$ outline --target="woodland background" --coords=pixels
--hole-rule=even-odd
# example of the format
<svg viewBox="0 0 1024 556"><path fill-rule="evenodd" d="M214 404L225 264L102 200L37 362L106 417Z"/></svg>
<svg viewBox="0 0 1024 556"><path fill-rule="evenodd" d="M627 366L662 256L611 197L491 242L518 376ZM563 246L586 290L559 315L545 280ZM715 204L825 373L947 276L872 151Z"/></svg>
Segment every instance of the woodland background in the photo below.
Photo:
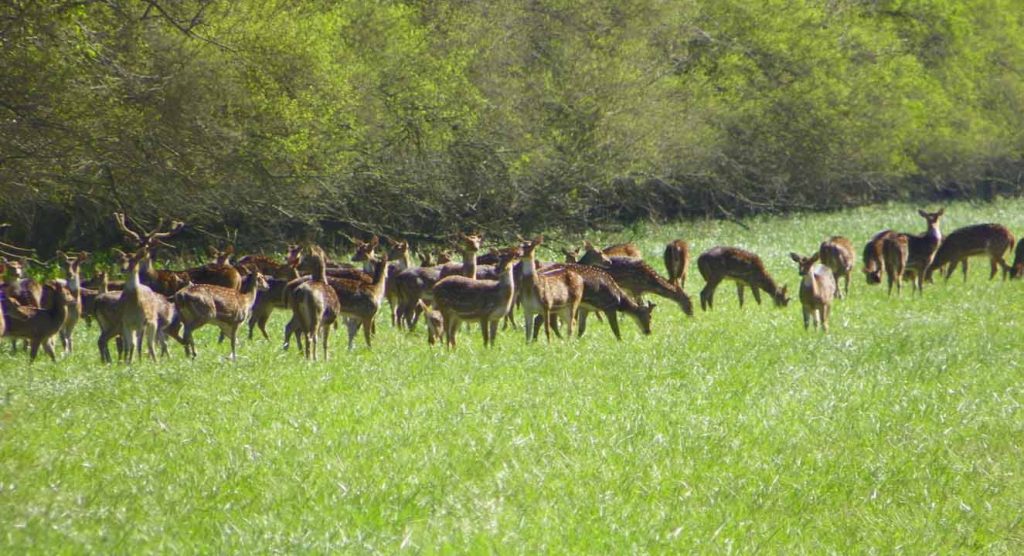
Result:
<svg viewBox="0 0 1024 556"><path fill-rule="evenodd" d="M440 240L456 229L481 229L491 235L612 228L642 221L701 216L732 218L755 213L830 209L889 200L991 199L1020 193L1024 184L1024 5L1018 0L825 0L421 1L10 1L0 4L0 219L10 224L1 237L49 253L58 247L103 248L120 240L109 214L122 209L144 223L173 217L190 223L182 242L196 245L220 239L235 228L240 249L275 249L292 240L315 238L329 245L374 232L421 241Z"/></svg>

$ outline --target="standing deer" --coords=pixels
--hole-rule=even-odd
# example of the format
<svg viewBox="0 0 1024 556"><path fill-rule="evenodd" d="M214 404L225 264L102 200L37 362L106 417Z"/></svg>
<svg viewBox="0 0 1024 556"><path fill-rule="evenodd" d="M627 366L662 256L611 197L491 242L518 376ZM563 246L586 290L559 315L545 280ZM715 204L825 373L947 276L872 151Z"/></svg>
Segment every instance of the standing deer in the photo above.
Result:
<svg viewBox="0 0 1024 556"><path fill-rule="evenodd" d="M623 313L631 317L637 324L644 335L651 335L651 314L656 305L652 303L639 304L615 282L611 275L597 267L575 263L558 263L545 268L562 266L577 273L583 278L584 288L577 319L577 336L582 337L585 333L589 313L604 314L613 333L617 340L622 341L618 320L618 313ZM537 324L535 324L534 338L537 334ZM540 323L536 318L534 323Z"/></svg>
<svg viewBox="0 0 1024 556"><path fill-rule="evenodd" d="M583 277L563 265L558 265L540 270L536 267L535 250L543 241L543 237L538 237L531 242L524 244L522 249L523 253L522 280L520 284L520 297L524 318L524 325L527 343L533 340L534 315L540 314L543 318L547 340L550 342L551 321L552 315L558 315L567 325L569 338L573 334L576 319L584 288Z"/></svg>
<svg viewBox="0 0 1024 556"><path fill-rule="evenodd" d="M118 301L116 310L121 327L121 334L124 344L126 362L130 364L136 351L142 358L142 348L144 339L150 359L156 361L154 342L158 324L158 304L155 291L140 282L139 268L141 261L148 256L146 248L143 248L128 258L128 275Z"/></svg>
<svg viewBox="0 0 1024 556"><path fill-rule="evenodd" d="M67 290L72 300L68 307L68 314L64 326L59 333L65 353L73 353L73 332L83 313L82 290L80 274L81 265L88 257L89 253L83 252L73 257L60 251L56 254L62 262L66 272Z"/></svg>
<svg viewBox="0 0 1024 556"><path fill-rule="evenodd" d="M340 312L340 304L335 290L328 284L325 265L326 256L320 248L313 246L309 258L313 264L314 270L311 279L299 282L300 279L293 282L294 288L285 294L289 297L289 305L293 311L293 318L286 327L285 334L286 347L293 330L304 340L306 358L316 360L318 343L322 340L323 348L323 358L327 361L330 329L337 319Z"/></svg>
<svg viewBox="0 0 1024 556"><path fill-rule="evenodd" d="M1020 241L1016 246L1014 259L1009 272L1011 280L1020 278L1020 277L1024 276L1024 241Z"/></svg>
<svg viewBox="0 0 1024 556"><path fill-rule="evenodd" d="M623 243L607 246L599 251L608 257L624 257L636 259L642 259L642 253L637 246L631 243ZM571 249L563 247L561 250L567 263L574 263L579 262L581 257L579 248ZM589 246L589 241L584 243Z"/></svg>
<svg viewBox="0 0 1024 556"><path fill-rule="evenodd" d="M693 308L691 299L683 290L669 283L664 279L649 265L641 259L614 256L610 257L598 250L589 242L584 242L585 255L579 259L579 263L598 267L608 273L620 287L630 294L638 302L642 302L643 293L651 293L674 301L687 316L693 316Z"/></svg>
<svg viewBox="0 0 1024 556"><path fill-rule="evenodd" d="M907 269L913 271L915 276L914 285L917 292L923 295L923 285L927 271L931 264L942 240L942 235L939 228L940 221L944 213L944 208L936 212L930 213L918 209L918 214L926 220L928 228L925 233L919 236L905 233L899 235L907 237L908 252Z"/></svg>
<svg viewBox="0 0 1024 556"><path fill-rule="evenodd" d="M373 273L373 282L368 285L360 281L328 278L328 283L334 291L339 303L337 315L345 318L348 335L348 350L354 349L354 339L361 325L364 331L364 337L368 347L371 347L371 340L374 319L380 308L384 298L386 283L389 271L388 264L388 257L384 255L374 262Z"/></svg>
<svg viewBox="0 0 1024 556"><path fill-rule="evenodd" d="M417 309L418 301L422 299L428 303L432 302L433 286L440 280L449 276L458 275L474 279L477 274L477 254L481 248L482 238L479 234L468 235L460 234L459 238L462 243L463 263L447 263L440 266L409 268L397 274L393 282L399 302L396 318L410 330L414 328L420 313Z"/></svg>
<svg viewBox="0 0 1024 556"><path fill-rule="evenodd" d="M936 268L941 272L943 267L949 265L944 275L947 282L959 263L961 267L964 281L967 281L968 257L986 254L990 260L990 279L994 278L1001 267L1003 271L1003 280L1010 271L1010 266L1006 263L1004 255L1015 246L1015 238L1008 228L998 224L978 224L959 228L943 238L928 271L929 276Z"/></svg>
<svg viewBox="0 0 1024 556"><path fill-rule="evenodd" d="M688 243L680 238L668 243L664 251L664 260L668 276L668 282L680 290L683 290L687 276L690 262L689 247Z"/></svg>
<svg viewBox="0 0 1024 556"><path fill-rule="evenodd" d="M193 284L175 293L174 302L183 326L182 336L186 355L195 358L197 354L195 348L194 331L208 323L213 323L231 340L231 360L236 360L237 329L249 316L258 291L267 289L267 282L259 270L252 270L244 279L240 290L206 284Z"/></svg>
<svg viewBox="0 0 1024 556"><path fill-rule="evenodd" d="M11 304L5 299L3 305L3 315L0 320L4 322L4 334L14 339L23 339L29 341L30 351L30 360L34 361L41 345L54 362L56 359L51 340L63 327L68 313L68 306L71 302L70 295L61 283L55 283L45 287L52 290L49 294L52 302L48 308L43 308Z"/></svg>
<svg viewBox="0 0 1024 556"><path fill-rule="evenodd" d="M438 281L432 289L432 296L437 310L441 313L444 324L446 341L449 348L455 349L457 331L462 321L478 321L481 325L485 346L493 346L497 331L498 322L511 310L514 299L515 285L512 268L516 260L522 256L521 250L515 250L503 252L497 265L501 272L497 281L475 279L463 276L449 276Z"/></svg>
<svg viewBox="0 0 1024 556"><path fill-rule="evenodd" d="M388 276L385 288L385 295L389 304L391 322L392 326L400 326L399 317L399 311L402 302L400 288L397 283L397 276L403 271L412 267L412 260L408 242L388 239L389 245L388 259L395 261L388 269Z"/></svg>
<svg viewBox="0 0 1024 556"><path fill-rule="evenodd" d="M808 330L812 317L816 330L820 324L823 332L827 332L832 300L837 291L837 285L833 273L828 267L816 263L820 256L817 252L810 257L802 257L796 253L790 253L791 258L798 264L799 273L802 277L799 294L802 307L804 328Z"/></svg>
<svg viewBox="0 0 1024 556"><path fill-rule="evenodd" d="M855 261L855 254L853 244L849 239L842 236L833 236L821 243L818 253L821 263L831 270L837 283L841 277L844 281L844 289L836 291L836 296L842 298L848 295L851 274Z"/></svg>
<svg viewBox="0 0 1024 556"><path fill-rule="evenodd" d="M884 230L877 233L867 242L863 251L863 271L866 281L869 285L880 284L882 280L882 275L885 270L883 247L885 240L897 234L892 230Z"/></svg>
<svg viewBox="0 0 1024 556"><path fill-rule="evenodd" d="M909 256L909 243L907 237L903 235L896 234L885 238L882 243L882 248L885 272L887 277L888 289L888 295L891 295L894 282L897 288L897 294L901 296L902 288L902 283L906 269Z"/></svg>
<svg viewBox="0 0 1024 556"><path fill-rule="evenodd" d="M713 300L715 289L725 279L733 280L736 284L740 307L742 308L744 300L744 287L750 288L757 303L761 304L760 291L764 291L772 297L777 307L785 307L788 303L787 290L785 286L779 287L768 273L759 257L754 253L734 247L715 247L703 253L698 259L698 269L707 283L701 292L701 302L702 310L709 310L713 308Z"/></svg>

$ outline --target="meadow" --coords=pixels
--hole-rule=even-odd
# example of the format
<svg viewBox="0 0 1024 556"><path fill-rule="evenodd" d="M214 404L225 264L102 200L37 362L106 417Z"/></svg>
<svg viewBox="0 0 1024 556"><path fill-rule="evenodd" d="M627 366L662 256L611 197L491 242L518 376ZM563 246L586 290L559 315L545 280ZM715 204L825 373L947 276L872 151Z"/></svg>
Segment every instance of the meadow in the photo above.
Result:
<svg viewBox="0 0 1024 556"><path fill-rule="evenodd" d="M794 298L784 310L751 301L740 310L732 285L719 287L713 312L699 312L700 275L693 264L686 288L699 307L693 319L657 297L652 336L642 336L632 321L623 322L623 342L617 343L606 325L592 320L584 339L525 345L521 330L500 332L494 349L483 349L478 329L461 335L457 352L428 347L422 325L414 336L394 330L381 316L373 350L361 343L350 353L335 334L330 362L313 363L279 347L285 314L274 314L271 340L242 341L235 363L211 326L198 332L199 357L190 362L174 344L170 358L133 365L101 365L95 347L96 327L77 329L77 352L55 364L0 352L0 551L11 553L56 553L471 552L534 553L713 552L1020 553L1024 548L1024 384L1019 347L1024 283L988 279L987 261L974 258L970 277L927 286L923 296L888 297L883 286L867 286L860 271L859 251L870 235L886 227L921 233L925 228L913 205L891 204L828 214L639 226L624 234L591 237L596 242L635 240L657 270L664 242L679 236L690 241L694 255L719 244L752 248ZM858 265L848 299L836 301L828 335L803 330L792 251L809 254L830 234L847 235L858 247ZM1000 222L1024 236L1024 200L1005 200L992 204L947 204L943 232L976 222Z"/></svg>

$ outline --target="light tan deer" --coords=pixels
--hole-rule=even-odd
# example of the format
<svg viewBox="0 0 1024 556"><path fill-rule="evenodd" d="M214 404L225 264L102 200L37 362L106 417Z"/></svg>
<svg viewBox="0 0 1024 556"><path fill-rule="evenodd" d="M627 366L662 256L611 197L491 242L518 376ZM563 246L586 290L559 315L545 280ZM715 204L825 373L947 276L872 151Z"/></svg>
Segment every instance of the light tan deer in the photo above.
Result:
<svg viewBox="0 0 1024 556"><path fill-rule="evenodd" d="M683 290L687 276L690 263L689 246L687 242L681 239L676 239L666 245L664 252L664 260L668 276L668 282L680 290Z"/></svg>
<svg viewBox="0 0 1024 556"><path fill-rule="evenodd" d="M902 289L902 285L909 255L908 238L903 235L895 234L884 239L882 243L882 249L884 265L888 286L888 295L891 295L894 282L897 288L897 295L901 295Z"/></svg>
<svg viewBox="0 0 1024 556"><path fill-rule="evenodd" d="M328 278L328 283L336 294L339 304L338 315L345 318L348 335L348 347L350 351L354 346L354 339L360 327L364 329L364 337L368 347L371 347L371 339L374 319L380 308L384 298L386 285L389 269L387 256L383 255L374 263L373 274L373 282L368 285L359 281Z"/></svg>
<svg viewBox="0 0 1024 556"><path fill-rule="evenodd" d="M206 284L195 284L184 288L175 294L174 303L183 326L183 339L186 355L195 358L197 354L195 346L194 331L209 323L216 325L230 340L231 350L230 360L236 360L237 330L249 316L258 291L267 289L267 282L259 270L253 270L244 278L240 290Z"/></svg>
<svg viewBox="0 0 1024 556"><path fill-rule="evenodd" d="M580 259L579 263L598 267L608 273L620 287L630 294L638 302L642 302L644 293L651 293L674 301L687 316L693 316L693 308L691 299L683 290L666 281L649 265L640 259L626 257L608 256L594 247L589 241L584 241L585 254Z"/></svg>
<svg viewBox="0 0 1024 556"><path fill-rule="evenodd" d="M30 353L30 360L34 361L41 345L51 360L56 361L56 357L52 346L52 338L63 328L68 312L68 306L72 300L65 287L58 282L45 287L53 290L49 295L53 301L47 309L11 304L5 302L3 307L3 320L5 324L5 335L14 339L23 339L29 341Z"/></svg>
<svg viewBox="0 0 1024 556"><path fill-rule="evenodd" d="M626 257L636 259L642 259L642 253L633 243L625 243L621 244L616 244L608 246L599 251L608 257ZM576 263L580 261L581 257L579 248L572 249L564 247L561 250L565 258L565 263ZM589 244L589 242L584 243Z"/></svg>
<svg viewBox="0 0 1024 556"><path fill-rule="evenodd" d="M752 252L733 247L715 247L701 254L698 260L698 268L706 283L701 292L701 302L702 310L709 310L713 308L713 299L715 290L722 281L728 279L736 283L740 307L742 308L744 300L744 287L750 288L757 303L761 304L760 291L764 291L772 297L777 307L785 307L789 300L786 286L779 287L768 273L759 257Z"/></svg>
<svg viewBox="0 0 1024 556"><path fill-rule="evenodd" d="M927 270L931 264L942 240L942 235L939 227L941 219L944 214L944 209L930 213L918 209L918 214L926 220L928 228L923 235L901 234L907 238L908 252L907 269L913 271L915 276L914 285L917 292L923 295L923 285Z"/></svg>
<svg viewBox="0 0 1024 556"><path fill-rule="evenodd" d="M68 306L68 314L64 325L59 334L65 353L73 353L73 332L82 316L83 310L81 278L80 276L81 264L88 259L89 254L83 251L74 256L70 256L58 250L58 258L63 264L66 274L67 290L71 297L71 301Z"/></svg>
<svg viewBox="0 0 1024 556"><path fill-rule="evenodd" d="M304 340L306 358L316 360L318 344L322 341L324 361L328 359L328 350L330 329L337 319L340 311L340 303L334 289L327 282L324 253L319 247L312 247L309 259L313 262L314 270L311 279L297 284L291 292L286 294L289 298L289 305L293 311L293 318L286 327L285 336L286 346L293 330Z"/></svg>
<svg viewBox="0 0 1024 556"><path fill-rule="evenodd" d="M571 339L575 327L578 309L583 295L584 285L583 278L577 273L569 269L564 264L538 270L535 258L535 250L543 241L542 236L523 245L522 280L520 284L520 297L524 319L524 325L527 343L533 340L534 315L542 315L545 328L546 339L550 342L551 322L552 315L557 315L567 324L568 334Z"/></svg>
<svg viewBox="0 0 1024 556"><path fill-rule="evenodd" d="M816 330L820 324L823 332L827 333L832 301L837 291L837 285L832 271L827 267L817 263L820 254L816 253L810 257L802 257L796 253L790 253L791 258L798 264L799 273L802 277L799 294L802 307L804 328L807 330L812 319Z"/></svg>
<svg viewBox="0 0 1024 556"><path fill-rule="evenodd" d="M142 347L144 340L151 360L156 360L154 344L158 323L158 303L153 290L140 282L139 268L141 261L148 256L146 247L128 257L128 272L124 287L119 297L117 306L118 318L121 325L121 334L125 349L125 361L130 364L136 351L142 358Z"/></svg>
<svg viewBox="0 0 1024 556"><path fill-rule="evenodd" d="M851 275L855 261L855 254L853 244L849 239L842 236L833 236L820 244L818 253L821 263L831 270L837 283L841 277L844 281L844 289L836 291L836 296L842 298L848 295Z"/></svg>
<svg viewBox="0 0 1024 556"><path fill-rule="evenodd" d="M885 266L883 250L884 241L888 238L895 236L897 234L892 230L884 230L875 234L866 244L863 251L863 271L866 281L869 285L880 284L882 280L882 275L885 271Z"/></svg>
<svg viewBox="0 0 1024 556"><path fill-rule="evenodd" d="M497 266L501 272L497 281L475 279L462 276L450 276L440 280L433 286L432 295L437 310L441 313L444 322L446 342L450 349L455 349L457 332L462 321L478 321L481 325L485 346L493 346L497 331L497 325L511 309L514 301L515 281L512 272L512 268L515 262L522 254L521 249L503 252Z"/></svg>
<svg viewBox="0 0 1024 556"><path fill-rule="evenodd" d="M966 283L968 268L968 258L972 256L987 255L990 261L990 281L1002 267L1004 280L1007 276L1011 268L1005 261L1005 254L1014 247L1015 237L1006 227L998 224L978 224L960 228L944 237L927 272L929 276L937 268L941 273L944 266L949 265L945 272L945 278L947 282L955 270L957 263L961 265L963 279Z"/></svg>

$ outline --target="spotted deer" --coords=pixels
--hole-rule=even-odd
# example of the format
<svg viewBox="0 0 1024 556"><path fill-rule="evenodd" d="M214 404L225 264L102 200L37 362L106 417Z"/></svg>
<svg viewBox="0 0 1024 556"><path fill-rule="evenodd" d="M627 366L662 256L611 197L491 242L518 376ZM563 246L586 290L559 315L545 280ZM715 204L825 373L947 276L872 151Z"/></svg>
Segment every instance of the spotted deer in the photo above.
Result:
<svg viewBox="0 0 1024 556"><path fill-rule="evenodd" d="M820 244L818 253L821 264L830 269L837 283L841 277L844 281L844 286L842 290L837 289L836 296L842 298L848 295L851 274L855 261L855 254L853 244L848 238L841 236L832 236Z"/></svg>
<svg viewBox="0 0 1024 556"><path fill-rule="evenodd" d="M885 238L882 243L882 249L884 265L888 287L888 295L891 296L894 282L897 288L897 296L901 295L902 289L902 285L909 255L909 251L908 240L906 236L898 234L894 234Z"/></svg>
<svg viewBox="0 0 1024 556"><path fill-rule="evenodd" d="M373 262L373 281L370 285L359 281L328 278L328 283L335 293L339 303L338 316L345 318L348 335L348 350L354 349L354 339L360 327L362 326L367 347L371 347L371 339L374 319L380 308L384 299L389 269L386 253Z"/></svg>
<svg viewBox="0 0 1024 556"><path fill-rule="evenodd" d="M550 341L552 315L558 315L567 325L569 338L573 334L579 307L583 294L584 282L581 276L564 265L558 265L538 270L535 258L535 250L543 241L543 237L537 237L532 241L524 244L522 248L523 254L522 279L520 283L520 299L522 306L527 343L533 340L534 315L542 315L547 340Z"/></svg>
<svg viewBox="0 0 1024 556"><path fill-rule="evenodd" d="M5 297L3 305L3 316L0 320L4 322L4 334L13 339L23 339L29 342L30 361L35 361L40 345L53 362L57 360L52 345L52 339L64 326L68 313L68 308L74 299L61 283L54 283L45 287L53 291L48 294L52 300L47 308L32 307L8 303Z"/></svg>
<svg viewBox="0 0 1024 556"><path fill-rule="evenodd" d="M493 346L499 321L511 310L514 299L515 285L512 268L516 260L523 255L520 249L503 253L497 265L501 272L498 281L478 280L464 276L449 276L440 280L433 286L432 295L435 306L442 316L444 322L446 343L450 349L455 349L457 332L462 321L478 321L481 325L485 346Z"/></svg>
<svg viewBox="0 0 1024 556"><path fill-rule="evenodd" d="M580 338L585 334L589 313L595 313L599 315L604 314L613 333L617 340L622 341L618 317L619 313L626 314L634 320L644 335L651 335L651 315L656 305L650 302L639 304L621 288L609 274L597 267L575 263L557 263L550 266L563 266L577 273L583 278L584 288L578 314L577 334ZM537 327L541 321L535 319L534 336L537 337Z"/></svg>
<svg viewBox="0 0 1024 556"><path fill-rule="evenodd" d="M258 291L267 289L267 282L258 270L253 269L243 281L240 290L208 284L193 284L178 291L174 297L174 303L183 326L182 337L186 355L195 358L197 354L195 346L194 331L207 324L215 324L230 341L231 350L230 359L236 360L237 330L249 316Z"/></svg>
<svg viewBox="0 0 1024 556"><path fill-rule="evenodd" d="M286 292L288 303L293 312L293 318L286 326L285 335L286 347L293 330L303 338L306 358L316 360L318 344L322 341L323 357L327 361L330 329L337 319L340 312L340 303L334 289L328 284L325 265L325 255L319 247L312 247L309 259L313 262L314 272L309 280L301 281L297 280L290 292Z"/></svg>
<svg viewBox="0 0 1024 556"><path fill-rule="evenodd" d="M64 325L59 334L65 353L73 353L73 332L82 316L83 310L81 278L81 264L88 259L89 253L82 252L72 257L58 250L57 254L66 272L67 291L71 297L71 301L68 306L68 314Z"/></svg>
<svg viewBox="0 0 1024 556"><path fill-rule="evenodd" d="M414 328L420 314L417 310L418 301L422 299L428 304L432 303L433 286L445 277L458 275L475 280L477 273L477 254L481 248L482 238L479 234L459 234L463 257L463 263L447 263L439 266L410 268L398 273L393 282L399 302L396 318L410 330Z"/></svg>
<svg viewBox="0 0 1024 556"><path fill-rule="evenodd" d="M1006 253L1014 248L1015 238L1007 227L997 224L978 224L960 228L944 237L927 272L929 276L936 269L942 272L943 267L946 267L944 280L948 281L959 263L962 269L963 281L967 281L968 263L969 256L987 255L990 262L990 280L994 278L999 270L1002 269L1002 275L1005 280L1011 269L1004 259Z"/></svg>
<svg viewBox="0 0 1024 556"><path fill-rule="evenodd" d="M812 319L816 330L820 324L823 332L827 332L832 302L837 292L837 285L832 271L826 265L816 264L821 254L816 253L809 257L803 257L796 253L790 253L791 258L798 264L799 273L802 278L799 293L802 308L804 328L807 330Z"/></svg>
<svg viewBox="0 0 1024 556"><path fill-rule="evenodd" d="M687 276L690 262L689 248L689 244L685 241L681 239L676 239L666 245L663 256L668 276L668 282L680 290L683 290Z"/></svg>
<svg viewBox="0 0 1024 556"><path fill-rule="evenodd" d="M698 268L706 283L701 292L701 302L702 310L709 310L713 308L714 293L717 287L725 279L735 281L741 309L744 301L744 288L749 286L757 303L761 304L760 291L764 291L772 297L777 307L785 307L789 300L786 286L779 287L769 274L760 258L752 252L737 248L719 246L706 251L698 257Z"/></svg>
<svg viewBox="0 0 1024 556"><path fill-rule="evenodd" d="M693 316L693 308L691 299L683 290L671 284L661 277L652 267L642 260L636 258L609 256L598 250L589 242L584 243L585 255L579 259L579 263L598 267L608 273L620 287L630 294L634 300L641 303L643 294L651 293L674 301L687 316Z"/></svg>

